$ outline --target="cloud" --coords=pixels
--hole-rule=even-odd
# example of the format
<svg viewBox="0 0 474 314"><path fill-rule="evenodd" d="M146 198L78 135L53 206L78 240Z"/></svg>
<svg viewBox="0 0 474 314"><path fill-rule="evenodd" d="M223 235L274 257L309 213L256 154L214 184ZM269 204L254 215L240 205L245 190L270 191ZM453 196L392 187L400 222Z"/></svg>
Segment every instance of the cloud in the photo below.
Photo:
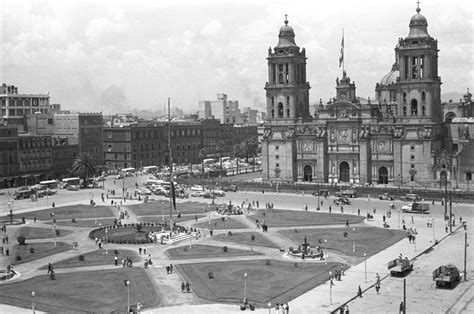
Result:
<svg viewBox="0 0 474 314"><path fill-rule="evenodd" d="M211 36L215 35L220 32L222 28L222 24L218 21L217 20L213 20L205 25L202 29L200 33L204 36Z"/></svg>
<svg viewBox="0 0 474 314"><path fill-rule="evenodd" d="M87 40L91 43L97 43L106 36L113 34L120 34L128 29L128 25L126 22L118 21L112 21L106 18L102 17L103 18L97 18L90 21L87 26L85 33Z"/></svg>

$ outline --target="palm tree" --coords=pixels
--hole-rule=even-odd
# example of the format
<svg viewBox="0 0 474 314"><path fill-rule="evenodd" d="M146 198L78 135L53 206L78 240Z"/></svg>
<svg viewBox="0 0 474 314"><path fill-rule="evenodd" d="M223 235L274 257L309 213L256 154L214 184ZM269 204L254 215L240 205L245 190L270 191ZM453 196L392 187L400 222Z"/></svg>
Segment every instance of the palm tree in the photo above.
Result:
<svg viewBox="0 0 474 314"><path fill-rule="evenodd" d="M203 176L205 171L204 166L204 160L207 155L207 150L205 148L201 148L199 151L199 158L201 159L202 171Z"/></svg>
<svg viewBox="0 0 474 314"><path fill-rule="evenodd" d="M87 179L92 176L95 172L95 168L93 164L92 163L90 155L86 153L85 153L78 155L74 161L72 169L72 173L76 175L83 180L83 188L87 187Z"/></svg>

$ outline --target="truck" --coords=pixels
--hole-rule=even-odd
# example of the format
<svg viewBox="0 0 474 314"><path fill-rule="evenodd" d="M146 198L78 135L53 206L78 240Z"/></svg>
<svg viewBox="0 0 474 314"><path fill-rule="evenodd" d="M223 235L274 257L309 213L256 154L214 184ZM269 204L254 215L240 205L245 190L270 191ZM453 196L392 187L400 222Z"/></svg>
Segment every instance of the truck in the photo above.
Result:
<svg viewBox="0 0 474 314"><path fill-rule="evenodd" d="M414 213L429 214L430 210L430 204L428 203L413 202L402 206L402 211L405 213Z"/></svg>
<svg viewBox="0 0 474 314"><path fill-rule="evenodd" d="M438 287L451 287L457 283L458 282L459 282L461 277L458 268L453 265L449 264L450 265L441 266L437 268L437 269L433 271L433 279L436 283L437 288Z"/></svg>
<svg viewBox="0 0 474 314"><path fill-rule="evenodd" d="M407 257L403 258L400 257L393 260L388 263L388 269L390 270L390 274L393 276L403 276L407 273L413 270L413 262L410 261Z"/></svg>

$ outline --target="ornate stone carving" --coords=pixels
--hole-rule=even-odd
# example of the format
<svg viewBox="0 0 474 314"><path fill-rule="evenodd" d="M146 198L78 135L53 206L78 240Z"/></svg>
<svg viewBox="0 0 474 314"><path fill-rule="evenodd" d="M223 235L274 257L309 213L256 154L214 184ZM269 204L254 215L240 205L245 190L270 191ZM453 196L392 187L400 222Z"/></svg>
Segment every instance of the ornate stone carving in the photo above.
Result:
<svg viewBox="0 0 474 314"><path fill-rule="evenodd" d="M348 142L349 136L349 130L347 129L339 129L338 136L338 142L344 143Z"/></svg>
<svg viewBox="0 0 474 314"><path fill-rule="evenodd" d="M273 137L273 133L271 129L267 128L269 129L265 129L264 131L263 138L266 139L271 139Z"/></svg>

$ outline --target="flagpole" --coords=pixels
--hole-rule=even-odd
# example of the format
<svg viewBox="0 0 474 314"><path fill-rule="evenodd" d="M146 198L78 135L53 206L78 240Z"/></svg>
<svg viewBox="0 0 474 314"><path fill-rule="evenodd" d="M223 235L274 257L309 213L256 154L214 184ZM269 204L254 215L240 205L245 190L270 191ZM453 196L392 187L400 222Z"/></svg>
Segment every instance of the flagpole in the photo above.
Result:
<svg viewBox="0 0 474 314"><path fill-rule="evenodd" d="M170 225L171 233L173 230L172 214L173 200L172 189L173 184L172 180L173 166L172 158L171 137L171 126L170 105L170 99L168 96L168 139L169 153L170 183L169 199L170 205Z"/></svg>
<svg viewBox="0 0 474 314"><path fill-rule="evenodd" d="M345 66L344 62L345 64L344 48L345 43L344 42L344 28L342 28L342 49L341 47L342 51L342 63L343 75L344 77Z"/></svg>

